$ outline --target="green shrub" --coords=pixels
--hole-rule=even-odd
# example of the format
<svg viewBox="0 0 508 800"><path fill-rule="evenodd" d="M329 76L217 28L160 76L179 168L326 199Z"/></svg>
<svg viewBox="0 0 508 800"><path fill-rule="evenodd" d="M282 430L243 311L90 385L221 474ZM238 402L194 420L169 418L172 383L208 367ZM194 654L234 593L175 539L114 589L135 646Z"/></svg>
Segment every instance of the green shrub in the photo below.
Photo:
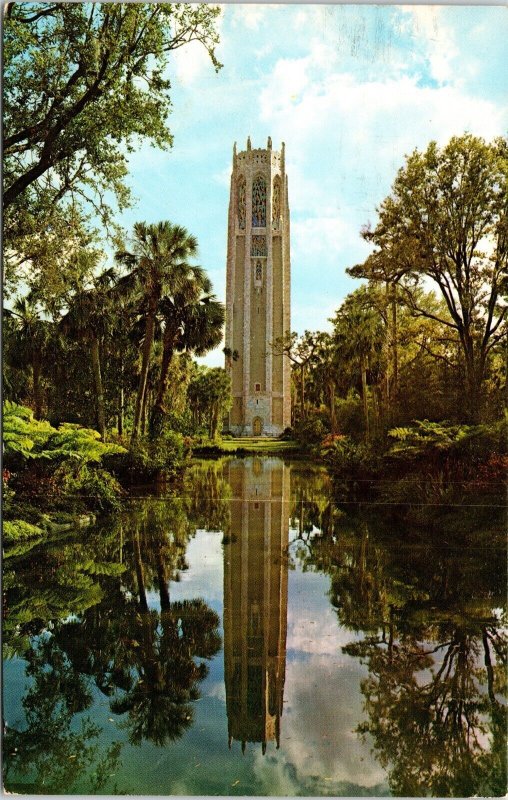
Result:
<svg viewBox="0 0 508 800"><path fill-rule="evenodd" d="M69 459L84 463L93 462L98 463L105 456L126 451L118 444L102 443L98 432L69 423L64 423L57 430L46 421L35 420L31 410L6 400L3 407L3 433L5 466L9 466L12 462L18 467L30 459L43 459L53 461L63 461Z"/></svg>
<svg viewBox="0 0 508 800"><path fill-rule="evenodd" d="M413 426L399 427L389 431L389 435L394 441L389 454L399 459L437 461L446 458L479 462L486 460L493 453L506 454L507 442L507 421L503 420L491 425L451 425L446 422L431 422L424 420L415 422Z"/></svg>
<svg viewBox="0 0 508 800"><path fill-rule="evenodd" d="M33 418L33 412L29 409L10 401L5 401L3 405L3 431L4 463L8 464L11 458L29 459L41 456L44 447L52 433L56 430L46 421L38 421Z"/></svg>
<svg viewBox="0 0 508 800"><path fill-rule="evenodd" d="M5 459L9 466L14 466L18 472L17 483L25 497L34 489L39 493L38 505L57 502L62 499L76 507L93 509L104 511L118 507L121 488L116 479L98 466L103 458L128 452L119 444L103 443L98 432L69 423L64 423L57 429L51 426L49 422L34 420L32 410L7 401L4 405L4 437ZM14 505L14 494L9 486L8 495L8 507Z"/></svg>
<svg viewBox="0 0 508 800"><path fill-rule="evenodd" d="M66 503L78 507L96 510L101 512L118 509L123 491L117 480L106 470L85 464L78 464L66 462L59 466L55 473L55 478Z"/></svg>
<svg viewBox="0 0 508 800"><path fill-rule="evenodd" d="M345 398L337 398L335 402L336 419L338 430L342 433L356 440L362 437L365 427L365 422L362 401L360 397L356 391L350 390Z"/></svg>
<svg viewBox="0 0 508 800"><path fill-rule="evenodd" d="M320 447L320 454L334 473L341 475L345 473L352 476L364 473L370 475L378 472L380 465L380 457L367 444L354 442L350 437L339 435L329 435L322 443Z"/></svg>
<svg viewBox="0 0 508 800"><path fill-rule="evenodd" d="M3 540L7 543L42 537L45 533L42 528L19 519L14 520L4 520L3 525Z"/></svg>
<svg viewBox="0 0 508 800"><path fill-rule="evenodd" d="M165 422L165 427L174 432L182 434L184 436L192 436L194 432L194 425L190 409L188 409L180 414L171 412L166 415Z"/></svg>
<svg viewBox="0 0 508 800"><path fill-rule="evenodd" d="M305 448L310 448L320 443L327 432L325 425L319 416L311 416L306 419L298 421L295 425L293 430L294 438Z"/></svg>
<svg viewBox="0 0 508 800"><path fill-rule="evenodd" d="M174 473L187 454L186 442L182 434L171 430L166 430L154 440L144 439L138 439L132 443L126 462L128 471L136 473L141 477L154 477L158 472Z"/></svg>

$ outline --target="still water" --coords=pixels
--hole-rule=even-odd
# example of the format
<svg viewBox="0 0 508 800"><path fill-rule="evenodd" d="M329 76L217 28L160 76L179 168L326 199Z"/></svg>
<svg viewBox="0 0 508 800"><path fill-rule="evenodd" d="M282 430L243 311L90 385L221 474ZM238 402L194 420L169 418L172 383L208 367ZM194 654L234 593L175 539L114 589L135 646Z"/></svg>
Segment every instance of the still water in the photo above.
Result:
<svg viewBox="0 0 508 800"><path fill-rule="evenodd" d="M288 464L274 457L195 462L178 491L130 498L124 511L94 528L27 550L8 553L4 563L5 614L4 619L4 784L8 790L23 793L97 793L241 795L493 796L506 794L505 627L506 563L503 553L503 521L485 517L474 524L459 510L435 529L415 530L397 524L385 506L336 501L326 471L300 461Z"/></svg>

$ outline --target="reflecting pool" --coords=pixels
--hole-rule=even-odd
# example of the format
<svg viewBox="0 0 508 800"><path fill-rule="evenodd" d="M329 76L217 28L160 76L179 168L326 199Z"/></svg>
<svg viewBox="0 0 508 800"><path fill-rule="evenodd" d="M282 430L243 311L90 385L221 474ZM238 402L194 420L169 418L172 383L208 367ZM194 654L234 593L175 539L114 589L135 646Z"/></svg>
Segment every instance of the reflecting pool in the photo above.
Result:
<svg viewBox="0 0 508 800"><path fill-rule="evenodd" d="M305 462L256 457L194 462L179 488L131 497L124 510L93 528L32 547L21 545L6 553L4 563L4 783L7 790L22 793L95 793L235 795L498 796L506 793L506 572L504 518L483 506L474 519L460 508L431 528L412 529L397 522L390 507L335 498L326 470Z"/></svg>

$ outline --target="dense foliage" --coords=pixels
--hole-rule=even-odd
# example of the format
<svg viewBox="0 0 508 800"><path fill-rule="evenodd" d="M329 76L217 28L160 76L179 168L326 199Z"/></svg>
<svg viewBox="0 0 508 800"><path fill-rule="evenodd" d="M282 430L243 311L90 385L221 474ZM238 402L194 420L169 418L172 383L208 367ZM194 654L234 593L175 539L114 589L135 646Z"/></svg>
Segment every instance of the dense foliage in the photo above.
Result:
<svg viewBox="0 0 508 800"><path fill-rule="evenodd" d="M156 225L136 224L130 250L125 247L117 253L118 268L108 268L70 290L61 311L54 311L50 319L43 297L33 290L4 312L4 376L7 398L33 407L36 418L47 417L52 424L70 423L96 428L102 441L115 434L124 445L129 439L138 464L142 463L144 451L156 470L177 465L185 451L183 439L178 442L176 434L190 435L206 430L214 439L229 403L230 383L224 369L198 370L190 356L204 354L221 342L225 309L212 292L212 285L204 269L188 261L198 252L196 239L180 226L165 221Z"/></svg>
<svg viewBox="0 0 508 800"><path fill-rule="evenodd" d="M52 295L65 288L66 280L82 276L91 235L90 214L112 234L116 224L110 198L122 209L131 202L127 178L128 155L145 140L163 149L172 146L173 139L167 122L172 108L167 67L173 51L193 41L206 49L215 68L221 67L214 53L219 38L215 27L220 8L208 4L128 3L51 3L30 2L9 4L4 19L4 195L7 284L15 289L21 268L27 280L51 301Z"/></svg>
<svg viewBox="0 0 508 800"><path fill-rule="evenodd" d="M173 146L168 124L171 103L166 69L173 50L194 41L206 49L216 69L218 8L210 5L11 3L6 13L5 66L5 250L8 302L3 317L5 398L33 410L34 419L16 418L19 427L28 421L34 436L33 455L47 424L58 430L44 459L62 460L51 476L69 494L102 495L106 504L113 501L115 483L89 459L77 465L73 447L83 447L73 426L97 430L101 442L113 441L129 450L129 455L107 461L116 476L142 480L176 471L195 441L214 445L232 401L229 368L239 353L226 351L226 370L198 367L191 358L205 354L221 343L225 314L204 268L196 263L198 244L192 233L173 221L135 222L131 236L116 230L114 266L108 265L87 214L108 227L115 219L105 199L114 197L121 208L129 201L126 179L127 156L144 138L161 147ZM415 468L414 447L426 442L425 461L443 472L452 462L468 458L474 443L484 442L474 464L489 463L497 476L505 457L497 430L508 395L507 367L508 147L505 139L486 141L467 134L410 154L396 176L390 195L379 206L376 226L366 226L362 235L374 248L369 258L347 271L364 282L337 307L330 332L290 333L270 346L291 361L293 378L293 434L302 446L325 458L337 475L348 470L373 476L388 464ZM429 424L444 432L440 446L432 448ZM461 432L451 450L443 445L454 429ZM48 480L48 468L37 467L40 481ZM27 449L17 455L27 463L32 462Z"/></svg>
<svg viewBox="0 0 508 800"><path fill-rule="evenodd" d="M89 522L91 518L83 513L91 510L100 512L118 507L122 490L115 478L101 466L104 457L126 453L125 449L117 444L100 442L99 432L68 423L55 427L45 420L35 420L31 410L6 400L3 409L4 441L3 482L4 542L18 546L8 550L10 556L29 549L46 534Z"/></svg>
<svg viewBox="0 0 508 800"><path fill-rule="evenodd" d="M389 197L380 205L377 227L366 226L362 236L376 247L364 263L347 270L353 276L365 282L345 298L333 317L331 333L306 331L301 338L294 334L272 344L275 351L287 353L293 367L293 432L302 445L323 456L335 471L374 477L381 472L427 469L450 473L469 460L471 473L482 464L496 482L506 467L506 425L502 422L508 396L507 347L508 271L507 141L499 139L489 144L468 134L454 138L442 149L432 142L424 153L414 151L399 171Z"/></svg>
<svg viewBox="0 0 508 800"><path fill-rule="evenodd" d="M114 505L119 487L102 460L121 478L142 479L173 471L190 450L184 437L196 432L195 413L186 392L197 371L190 356L202 355L221 342L225 308L215 298L207 271L196 264L197 240L185 228L167 220L156 223L136 222L131 238L118 225L114 214L131 203L128 176L128 156L146 141L160 149L174 146L169 124L172 107L169 70L174 51L188 45L206 50L216 71L221 67L216 55L219 7L207 4L138 3L134 4L32 2L7 6L4 23L4 270L7 301L3 316L6 459L10 465L9 486L28 492L33 501L43 505L57 494L94 498L92 506ZM200 416L199 423L216 432L225 398L220 398ZM26 538L34 519L8 527L10 537ZM115 266L106 264L105 244L116 249Z"/></svg>

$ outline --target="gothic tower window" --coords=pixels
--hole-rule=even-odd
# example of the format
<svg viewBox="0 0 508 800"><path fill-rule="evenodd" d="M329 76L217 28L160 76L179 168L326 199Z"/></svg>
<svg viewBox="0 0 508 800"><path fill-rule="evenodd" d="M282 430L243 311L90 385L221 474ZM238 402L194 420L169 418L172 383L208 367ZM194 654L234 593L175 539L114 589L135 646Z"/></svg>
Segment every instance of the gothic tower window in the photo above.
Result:
<svg viewBox="0 0 508 800"><path fill-rule="evenodd" d="M265 227L266 225L266 182L264 178L259 176L254 179L252 187L252 228Z"/></svg>
<svg viewBox="0 0 508 800"><path fill-rule="evenodd" d="M254 235L253 234L251 244L251 256L257 257L261 256L266 258L267 252L266 236Z"/></svg>
<svg viewBox="0 0 508 800"><path fill-rule="evenodd" d="M240 229L244 230L246 223L246 182L244 176L240 175L237 182L237 206L238 224Z"/></svg>
<svg viewBox="0 0 508 800"><path fill-rule="evenodd" d="M279 230L280 226L281 212L281 179L278 175L274 177L273 185L272 208L272 228L275 230Z"/></svg>
<svg viewBox="0 0 508 800"><path fill-rule="evenodd" d="M260 260L259 259L256 263L255 268L255 279L258 284L262 281L262 264Z"/></svg>

